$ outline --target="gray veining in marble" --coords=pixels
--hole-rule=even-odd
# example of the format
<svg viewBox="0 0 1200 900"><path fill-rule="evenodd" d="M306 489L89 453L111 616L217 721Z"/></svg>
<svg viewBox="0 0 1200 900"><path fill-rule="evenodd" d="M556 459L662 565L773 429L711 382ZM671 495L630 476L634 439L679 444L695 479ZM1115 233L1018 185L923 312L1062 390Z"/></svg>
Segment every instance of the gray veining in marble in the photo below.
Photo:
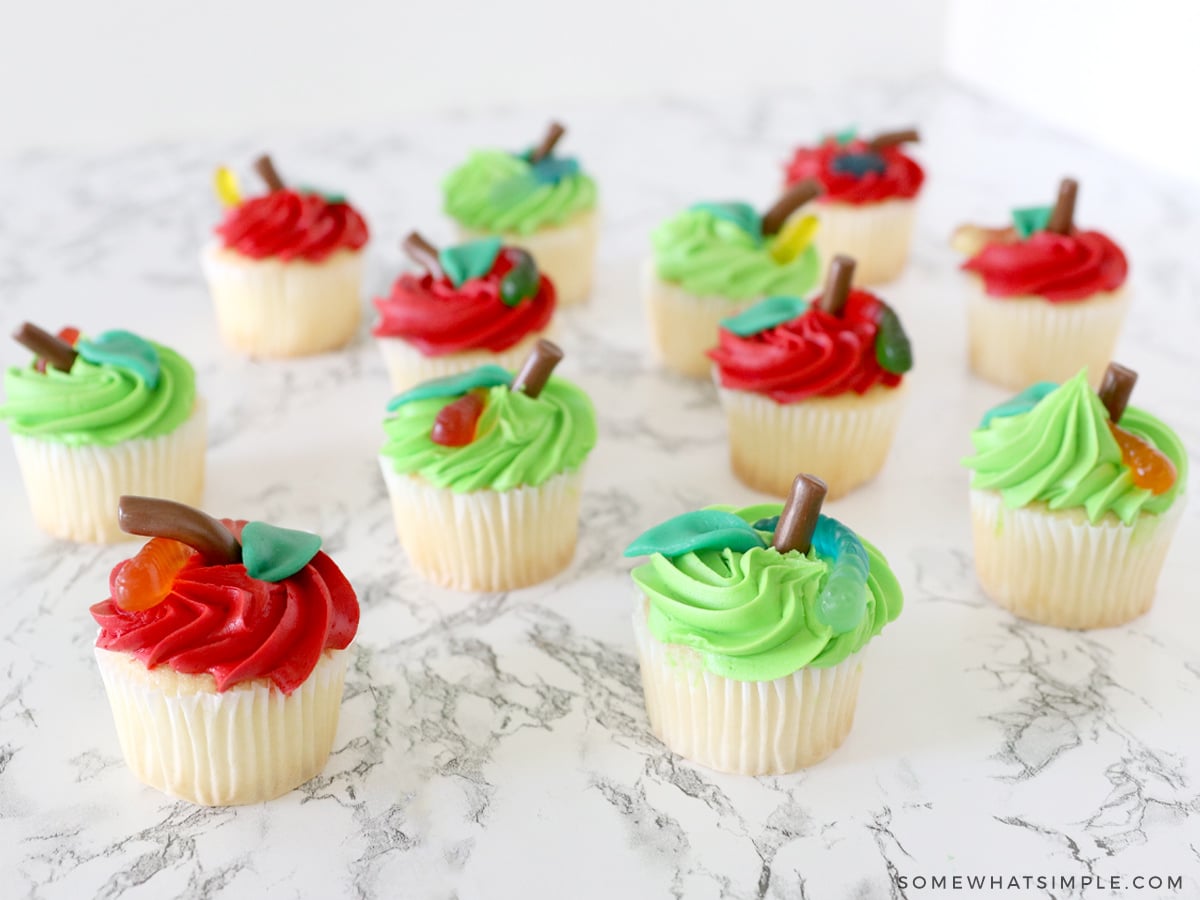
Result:
<svg viewBox="0 0 1200 900"><path fill-rule="evenodd" d="M1182 875L1182 896L1200 896L1200 577L1198 504L1187 511L1152 614L1126 628L1080 635L1020 623L988 602L974 582L961 458L973 423L1003 393L966 376L959 274L944 238L958 221L1000 222L1011 206L1044 201L1068 170L1083 182L1079 218L1112 232L1130 252L1136 301L1118 355L1142 373L1135 402L1167 417L1194 452L1200 443L1195 371L1200 343L1200 194L955 89L926 82L905 88L762 95L741 103L682 101L562 109L568 141L602 184L605 224L596 294L589 308L564 316L565 371L589 389L600 412L601 440L589 464L579 551L571 568L549 584L509 594L458 595L428 587L405 565L375 461L386 374L365 329L347 352L285 364L241 360L221 348L198 265L197 250L218 212L208 184L215 163L242 165L268 145L285 175L345 190L372 224L368 292L378 294L400 266L399 237L415 225L437 241L451 236L438 208L438 176L470 146L527 144L544 124L540 112L412 118L385 129L146 147L98 156L31 153L0 166L0 324L7 334L23 318L96 330L129 326L172 344L195 362L211 416L208 509L317 531L358 589L364 610L333 756L322 776L274 803L237 809L197 809L140 786L124 767L90 649L95 629L86 609L105 595L108 570L131 550L58 544L33 532L10 450L0 450L0 895L17 898L421 898L842 898L953 896L900 887L900 878L934 874ZM917 360L910 405L891 461L877 482L831 508L887 552L907 592L905 614L872 645L853 734L830 761L795 776L754 779L718 775L668 754L648 732L629 626L631 588L619 550L641 529L690 506L757 499L728 473L723 425L711 386L662 375L649 359L636 284L649 230L661 217L698 198L771 199L789 145L851 121L882 127L920 122L929 178L910 272L886 292L913 334ZM1078 888L1005 893L1012 897L1112 897ZM16 345L0 346L2 364L24 359Z"/></svg>

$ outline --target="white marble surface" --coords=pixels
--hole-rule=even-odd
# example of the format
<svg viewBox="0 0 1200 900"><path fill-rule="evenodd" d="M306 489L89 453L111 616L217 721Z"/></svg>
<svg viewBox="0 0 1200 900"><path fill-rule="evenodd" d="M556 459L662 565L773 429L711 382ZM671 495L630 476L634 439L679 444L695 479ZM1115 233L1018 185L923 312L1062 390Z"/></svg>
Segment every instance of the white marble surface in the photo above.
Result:
<svg viewBox="0 0 1200 900"><path fill-rule="evenodd" d="M0 166L0 325L6 333L26 317L50 326L131 327L172 344L193 360L211 409L208 509L317 530L358 589L364 609L334 754L322 776L282 799L255 807L208 810L173 801L137 783L124 767L92 656L89 605L105 596L108 570L131 550L59 544L34 533L8 444L0 453L0 897L812 898L952 896L899 886L898 877L937 874L1182 875L1183 889L1130 896L1200 896L1200 568L1198 503L1187 512L1150 615L1126 628L1080 635L1023 624L987 602L973 580L961 458L979 413L1003 394L966 375L959 277L944 238L959 220L1001 221L1011 206L1046 200L1065 171L1082 179L1081 220L1107 228L1130 252L1136 301L1118 355L1143 375L1134 400L1169 419L1193 450L1200 447L1196 368L1200 338L1200 195L956 90L935 84L822 96L775 94L735 103L675 102L557 110L573 127L568 144L601 179L605 219L598 288L590 307L564 317L565 371L590 389L600 413L600 442L589 464L580 547L571 569L549 584L503 595L458 595L428 587L410 572L397 544L374 456L387 380L365 330L348 352L299 362L259 364L221 349L196 256L217 211L208 180L216 162L245 163L268 142L285 176L346 190L374 227L369 290L379 292L401 263L396 241L412 225L443 241L450 231L438 212L437 177L471 145L519 145L541 131L542 113L412 119L382 130L147 147L99 156L27 155ZM910 406L889 464L877 482L830 508L887 552L906 590L906 611L872 646L854 731L836 756L801 775L755 779L717 775L672 756L648 733L629 627L631 588L620 549L643 528L689 507L757 499L728 473L722 421L711 386L666 377L651 364L635 285L651 226L693 199L743 196L767 203L789 144L850 121L881 127L920 122L929 177L911 270L886 292L913 333L917 360ZM1004 896L1105 897L1108 889L1007 891ZM22 350L0 345L0 363L23 362Z"/></svg>

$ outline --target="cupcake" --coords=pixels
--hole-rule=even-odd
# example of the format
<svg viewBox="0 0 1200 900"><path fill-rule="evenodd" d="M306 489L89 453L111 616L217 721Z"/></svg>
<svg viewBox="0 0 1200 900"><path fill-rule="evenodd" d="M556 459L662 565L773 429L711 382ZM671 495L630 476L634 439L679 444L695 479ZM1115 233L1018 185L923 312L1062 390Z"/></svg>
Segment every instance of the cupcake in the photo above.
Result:
<svg viewBox="0 0 1200 900"><path fill-rule="evenodd" d="M444 185L444 210L457 224L463 240L487 236L500 237L504 244L523 248L533 256L538 267L555 285L559 302L567 306L584 302L591 290L598 232L596 184L574 158L557 156L553 150L566 129L554 122L539 145L518 154L500 150L476 151L446 178Z"/></svg>
<svg viewBox="0 0 1200 900"><path fill-rule="evenodd" d="M1146 613L1153 601L1158 576L1182 510L1188 460L1178 436L1154 415L1126 405L1136 374L1114 363L1108 368L1098 396L1083 370L1062 384L1039 382L987 413L972 437L976 452L963 463L973 471L970 496L977 573L985 591L994 601L1022 618L1064 628L1098 628L1119 625Z"/></svg>
<svg viewBox="0 0 1200 900"><path fill-rule="evenodd" d="M790 185L808 179L818 179L823 189L818 204L819 229L816 239L821 258L827 261L841 253L858 260L857 283L870 285L891 281L901 274L908 259L915 219L915 202L925 177L920 165L902 151L903 144L919 140L915 128L885 133L869 140L859 138L853 129L826 138L818 147L797 149L786 168L786 183Z"/></svg>
<svg viewBox="0 0 1200 900"><path fill-rule="evenodd" d="M583 464L597 437L594 409L586 394L571 383L549 375L563 354L553 343L541 339L517 376L496 366L483 366L456 376L426 382L391 399L384 427L387 437L379 458L393 505L398 536L414 568L432 583L461 590L500 591L527 586L550 578L569 564L576 546Z"/></svg>
<svg viewBox="0 0 1200 900"><path fill-rule="evenodd" d="M855 261L842 256L833 260L824 294L812 303L789 297L772 297L721 323L718 346L710 352L721 401L727 417L733 471L749 488L785 497L797 468L816 474L827 483L830 498L837 498L874 477L884 465L903 409L906 384L903 375L912 367L911 345L893 308L869 292L850 289Z"/></svg>
<svg viewBox="0 0 1200 900"><path fill-rule="evenodd" d="M640 594L634 613L634 628L649 720L654 734L671 750L696 763L721 771L747 775L784 774L821 761L842 743L852 726L866 644L899 615L903 602L900 586L881 553L838 521L818 513L825 489L818 478L800 475L786 503L737 508L717 506L681 515L645 532L625 550L626 557L651 557L631 572Z"/></svg>
<svg viewBox="0 0 1200 900"><path fill-rule="evenodd" d="M110 598L90 608L99 629L95 652L126 761L137 779L172 796L209 806L255 803L281 796L318 774L328 760L337 726L349 645L358 627L359 607L354 590L334 562L320 550L320 537L255 521L217 520L182 504L142 497L123 497L119 516L126 531L153 537L135 556L118 564L110 574Z"/></svg>
<svg viewBox="0 0 1200 900"><path fill-rule="evenodd" d="M488 364L515 370L550 326L556 302L554 285L538 269L530 253L517 247L503 247L499 238L484 238L438 251L415 232L405 240L405 249L426 271L421 275L406 273L397 278L388 297L374 300L380 318L373 330L388 366L393 390L400 392L426 380L458 374Z"/></svg>
<svg viewBox="0 0 1200 900"><path fill-rule="evenodd" d="M706 352L716 345L718 322L771 295L802 295L818 283L820 264L813 240L815 219L791 215L820 191L815 181L794 186L762 217L746 202L700 203L662 223L653 233L653 258L645 274L645 297L653 346L665 367L691 377L705 377L711 368Z"/></svg>
<svg viewBox="0 0 1200 900"><path fill-rule="evenodd" d="M1128 267L1125 255L1115 243L1099 231L1079 231L1073 224L1077 184L1073 179L1062 180L1056 206L1013 210L1013 227L994 230L965 225L956 230L951 245L968 260L962 265L971 280L967 300L970 366L982 378L1018 391L1036 381L1065 381L1083 367L1098 379L1111 358L1130 301L1124 290Z"/></svg>
<svg viewBox="0 0 1200 900"><path fill-rule="evenodd" d="M189 503L200 503L204 487L207 422L204 401L196 394L194 368L174 350L123 330L107 331L93 338L80 337L76 329L65 329L56 337L26 322L13 336L38 357L31 365L9 368L5 374L5 401L0 407L0 419L7 420L35 523L52 536L72 541L111 542L124 538L115 514L118 498L125 493L151 493Z"/></svg>
<svg viewBox="0 0 1200 900"><path fill-rule="evenodd" d="M235 350L257 356L286 357L309 355L339 349L352 339L361 318L360 287L368 229L361 215L340 195L325 194L309 188L286 188L266 155L255 163L270 192L262 196L242 200L229 170L218 170L218 193L229 208L216 230L217 239L204 250L202 261L216 309L222 340Z"/></svg>

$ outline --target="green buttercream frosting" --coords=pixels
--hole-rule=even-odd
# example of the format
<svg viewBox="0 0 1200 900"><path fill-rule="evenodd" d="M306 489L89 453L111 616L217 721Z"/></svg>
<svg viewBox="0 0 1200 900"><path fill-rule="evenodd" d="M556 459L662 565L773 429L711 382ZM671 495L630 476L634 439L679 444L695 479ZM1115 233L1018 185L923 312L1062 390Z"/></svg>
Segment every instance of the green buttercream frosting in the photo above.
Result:
<svg viewBox="0 0 1200 900"><path fill-rule="evenodd" d="M6 419L12 433L75 445L113 445L130 439L155 437L171 433L191 416L195 403L194 368L176 352L159 344L150 344L157 353L157 384L153 388L135 366L91 362L82 355L76 358L69 373L48 366L44 374L31 367L10 367L4 376L6 401L0 408L0 418Z"/></svg>
<svg viewBox="0 0 1200 900"><path fill-rule="evenodd" d="M497 233L530 234L542 228L560 225L596 206L597 191L595 183L587 174L558 167L557 180L546 181L525 158L498 150L473 152L464 164L450 173L443 184L445 212L463 225L473 230Z"/></svg>
<svg viewBox="0 0 1200 900"><path fill-rule="evenodd" d="M716 215L707 204L701 204L669 219L658 227L652 236L657 274L665 281L677 284L690 294L707 297L721 297L736 301L752 300L772 295L803 295L815 286L819 277L819 260L815 245L811 244L794 259L785 263L777 262L770 252L778 235L765 236L748 233L743 224L727 216Z"/></svg>
<svg viewBox="0 0 1200 900"><path fill-rule="evenodd" d="M1128 525L1141 513L1156 514L1169 509L1186 485L1187 455L1177 435L1159 419L1137 408L1127 407L1118 425L1151 445L1168 457L1177 469L1175 483L1159 496L1134 484L1131 470L1124 464L1119 446L1109 429L1107 411L1087 382L1085 369L1058 388L1049 391L1040 383L985 417L985 424L971 434L977 452L962 463L973 471L973 488L998 491L1009 508L1020 508L1040 501L1053 510L1082 508L1094 524L1110 512Z"/></svg>
<svg viewBox="0 0 1200 900"><path fill-rule="evenodd" d="M820 668L836 665L855 653L899 615L904 601L900 587L880 551L858 538L868 562L864 596L854 623L838 634L825 621L818 604L836 563L816 543L807 555L794 551L782 554L770 547L755 547L743 552L731 549L701 549L669 558L660 553L632 571L632 576L649 602L648 628L658 641L695 648L708 671L738 681L768 681L789 675L804 667ZM750 523L781 513L781 504L768 504L740 509L717 507Z"/></svg>
<svg viewBox="0 0 1200 900"><path fill-rule="evenodd" d="M381 452L398 473L417 474L433 485L461 493L487 489L504 492L521 486L538 486L558 474L579 469L598 438L593 403L582 390L562 378L551 377L536 399L502 385L487 389L485 408L477 424L475 440L464 446L452 447L435 444L430 437L437 414L448 403L445 397L418 399L403 404L383 423L387 438Z"/></svg>

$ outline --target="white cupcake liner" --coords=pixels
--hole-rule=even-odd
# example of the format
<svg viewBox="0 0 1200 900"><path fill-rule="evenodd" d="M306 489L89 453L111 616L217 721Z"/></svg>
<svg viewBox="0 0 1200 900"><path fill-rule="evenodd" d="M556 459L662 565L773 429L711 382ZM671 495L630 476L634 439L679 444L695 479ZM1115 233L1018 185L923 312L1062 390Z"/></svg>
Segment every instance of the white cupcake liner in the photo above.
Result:
<svg viewBox="0 0 1200 900"><path fill-rule="evenodd" d="M1099 293L1085 300L1053 303L1041 298L1029 296L997 298L986 295L981 277L970 273L967 301L970 366L978 375L1001 386L1020 391L1034 382L1045 380L1064 382L1086 365L1090 383L1097 386L1111 358L1129 305L1127 292Z"/></svg>
<svg viewBox="0 0 1200 900"><path fill-rule="evenodd" d="M393 337L380 337L376 339L384 358L393 391L399 393L427 380L455 375L483 365L496 365L509 370L518 370L538 340L551 334L553 329L549 328L527 335L511 347L503 351L473 350L437 356L427 356L403 338Z"/></svg>
<svg viewBox="0 0 1200 900"><path fill-rule="evenodd" d="M885 463L905 405L907 378L894 388L876 385L861 396L852 392L833 397L816 397L785 405L758 393L722 388L718 382L718 391L727 418L732 469L741 481L755 490L786 497L798 472L814 473L828 484L828 499L838 498L875 477Z"/></svg>
<svg viewBox="0 0 1200 900"><path fill-rule="evenodd" d="M523 248L533 256L540 271L552 281L556 290L557 303L561 306L570 306L583 303L591 293L595 258L599 231L598 210L591 210L575 217L565 224L542 229L528 235L506 232L498 235L504 244ZM459 225L457 230L461 240L471 240L491 234L473 230Z"/></svg>
<svg viewBox="0 0 1200 900"><path fill-rule="evenodd" d="M720 297L700 297L689 293L678 285L664 281L658 277L654 263L651 259L645 266L643 275L645 304L653 347L658 358L666 367L682 375L698 378L707 377L713 364L706 354L718 345L718 331L721 320L734 315L759 302L761 296L740 302Z"/></svg>
<svg viewBox="0 0 1200 900"><path fill-rule="evenodd" d="M717 675L704 668L698 653L684 646L662 644L648 631L644 599L634 612L634 625L647 711L652 731L668 748L691 761L718 771L744 775L771 775L792 772L823 760L842 744L852 727L862 670L862 650L829 668L802 668L791 675L771 681L737 681Z"/></svg>
<svg viewBox="0 0 1200 900"><path fill-rule="evenodd" d="M1052 511L1043 504L1009 510L998 491L970 490L976 569L982 588L996 603L1023 618L1056 627L1082 629L1111 627L1128 622L1150 610L1160 572L1184 505L1182 496L1164 514L1140 514L1131 526L1109 514L1093 525L1081 509Z"/></svg>
<svg viewBox="0 0 1200 900"><path fill-rule="evenodd" d="M525 486L506 491L481 490L463 493L436 487L417 476L397 473L387 457L381 457L381 466L392 502L397 533L414 569L426 579L443 587L474 591L503 591L527 586L549 579L569 565L576 548L583 477L582 471L562 473L535 487Z"/></svg>
<svg viewBox="0 0 1200 900"><path fill-rule="evenodd" d="M34 519L39 528L57 538L75 541L106 543L130 539L119 527L116 508L121 495L132 494L175 500L190 505L200 506L204 489L207 422L205 402L198 396L191 416L171 433L151 438L132 439L110 446L91 444L72 445L32 436L12 435L15 451Z"/></svg>
<svg viewBox="0 0 1200 900"><path fill-rule="evenodd" d="M916 216L916 204L914 199L894 199L881 202L858 205L839 203L814 203L805 208L819 219L815 240L825 271L836 254L846 254L856 259L854 278L855 285L871 285L892 281L901 274L908 260Z"/></svg>
<svg viewBox="0 0 1200 900"><path fill-rule="evenodd" d="M286 695L266 679L255 679L217 693L212 675L183 675L163 666L150 670L131 655L96 648L95 652L125 759L133 774L144 783L170 795L199 805L218 806L254 803L275 798L303 784L321 771L330 755L337 726L348 658L345 650L326 650L310 675L291 695Z"/></svg>
<svg viewBox="0 0 1200 900"><path fill-rule="evenodd" d="M311 355L337 349L350 342L356 331L362 315L361 290L363 259L362 251L338 250L320 263L301 260L251 259L214 243L205 249L202 262L215 306L222 341L235 350L255 356L288 357Z"/></svg>

